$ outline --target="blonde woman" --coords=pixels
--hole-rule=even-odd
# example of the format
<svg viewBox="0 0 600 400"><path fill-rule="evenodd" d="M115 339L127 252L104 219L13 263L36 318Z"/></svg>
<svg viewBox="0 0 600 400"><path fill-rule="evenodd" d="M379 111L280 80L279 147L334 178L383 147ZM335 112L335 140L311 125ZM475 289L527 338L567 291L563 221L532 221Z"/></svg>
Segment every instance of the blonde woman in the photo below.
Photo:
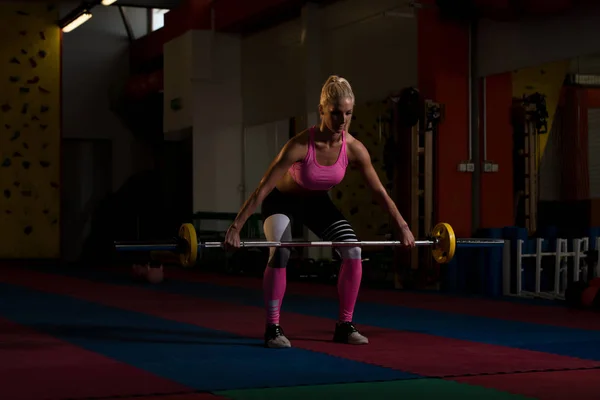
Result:
<svg viewBox="0 0 600 400"><path fill-rule="evenodd" d="M226 233L225 243L228 248L240 248L240 230L261 202L264 221L264 230L267 241L292 241L291 220L299 220L324 241L358 241L357 236L349 223L331 201L328 191L343 180L349 162L355 165L362 173L366 183L372 190L376 199L391 216L406 247L414 247L415 241L410 229L385 189L372 165L369 153L363 144L347 132L352 116L355 99L350 83L342 77L330 76L323 86L319 106L320 124L299 133L287 142L270 166L254 192L250 195ZM368 343L368 339L357 330L353 323L353 314L362 277L361 247L340 247L336 249L342 260L338 281L339 313L333 336L335 342L358 345ZM282 303L286 287L286 268L290 254L289 248L270 248L270 255L263 279L263 285L266 314L265 346L271 348L286 348L292 346L279 323Z"/></svg>

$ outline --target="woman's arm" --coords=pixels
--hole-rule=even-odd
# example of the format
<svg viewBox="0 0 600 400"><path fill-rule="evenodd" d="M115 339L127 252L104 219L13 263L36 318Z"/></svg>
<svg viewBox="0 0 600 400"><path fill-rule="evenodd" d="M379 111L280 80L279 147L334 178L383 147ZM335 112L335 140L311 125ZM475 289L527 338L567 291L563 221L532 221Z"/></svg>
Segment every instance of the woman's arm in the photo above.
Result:
<svg viewBox="0 0 600 400"><path fill-rule="evenodd" d="M354 139L352 142L351 147L352 157L355 164L360 170L367 185L372 191L376 200L390 215L394 220L399 229L403 229L408 227L408 225L401 215L394 202L388 194L372 164L370 156L365 146L358 140Z"/></svg>
<svg viewBox="0 0 600 400"><path fill-rule="evenodd" d="M248 219L255 211L258 206L273 189L277 183L284 175L289 168L296 162L301 160L305 157L306 147L299 143L298 137L294 137L287 142L271 164L255 190L244 203L232 224L231 227L239 231L244 225Z"/></svg>

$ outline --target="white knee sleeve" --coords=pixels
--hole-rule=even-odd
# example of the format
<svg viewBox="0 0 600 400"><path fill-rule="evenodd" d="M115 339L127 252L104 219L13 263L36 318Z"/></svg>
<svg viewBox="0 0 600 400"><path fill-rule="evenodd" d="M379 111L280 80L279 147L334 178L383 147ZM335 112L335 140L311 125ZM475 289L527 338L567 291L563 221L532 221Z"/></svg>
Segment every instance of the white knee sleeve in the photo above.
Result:
<svg viewBox="0 0 600 400"><path fill-rule="evenodd" d="M275 214L268 217L264 222L263 228L267 240L276 242L283 241L291 241L292 239L290 218L283 214ZM268 266L274 268L286 268L291 252L289 248L270 248Z"/></svg>

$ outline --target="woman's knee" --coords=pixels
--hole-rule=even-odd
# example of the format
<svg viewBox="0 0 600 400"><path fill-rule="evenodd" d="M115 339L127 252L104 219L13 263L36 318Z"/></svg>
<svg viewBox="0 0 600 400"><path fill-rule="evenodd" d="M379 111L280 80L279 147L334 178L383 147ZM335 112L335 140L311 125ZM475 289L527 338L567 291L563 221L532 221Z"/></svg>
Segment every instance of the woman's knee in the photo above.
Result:
<svg viewBox="0 0 600 400"><path fill-rule="evenodd" d="M351 259L355 260L358 259L360 260L362 255L361 247L355 246L357 247L341 247L337 249L342 259Z"/></svg>
<svg viewBox="0 0 600 400"><path fill-rule="evenodd" d="M288 248L277 247L279 248L271 249L270 251L268 263L268 266L272 268L286 268L288 262L292 251Z"/></svg>
<svg viewBox="0 0 600 400"><path fill-rule="evenodd" d="M292 239L290 218L284 214L273 214L266 219L264 223L264 230L267 240L272 241L291 241ZM272 268L284 268L286 267L292 251L288 248L276 247L278 248L270 248L269 255L268 266Z"/></svg>

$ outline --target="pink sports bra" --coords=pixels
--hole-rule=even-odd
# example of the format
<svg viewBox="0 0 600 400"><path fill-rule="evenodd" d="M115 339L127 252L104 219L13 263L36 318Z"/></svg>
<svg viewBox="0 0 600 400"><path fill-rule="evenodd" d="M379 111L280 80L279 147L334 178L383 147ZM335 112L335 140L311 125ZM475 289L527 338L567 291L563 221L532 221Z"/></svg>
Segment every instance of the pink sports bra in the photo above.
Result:
<svg viewBox="0 0 600 400"><path fill-rule="evenodd" d="M304 160L300 162L296 162L290 167L289 172L293 180L300 186L309 190L317 190L326 191L338 184L343 180L348 164L348 159L346 149L346 142L345 131L342 135L342 146L336 163L330 166L323 166L317 163L314 139L314 134L316 127L312 127L309 131L308 151Z"/></svg>

